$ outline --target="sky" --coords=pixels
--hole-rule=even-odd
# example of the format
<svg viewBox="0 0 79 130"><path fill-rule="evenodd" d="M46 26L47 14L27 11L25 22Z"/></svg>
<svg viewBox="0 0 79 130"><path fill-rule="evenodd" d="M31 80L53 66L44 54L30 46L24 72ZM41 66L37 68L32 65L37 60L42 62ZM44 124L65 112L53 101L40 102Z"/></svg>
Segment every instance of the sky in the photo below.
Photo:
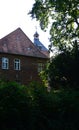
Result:
<svg viewBox="0 0 79 130"><path fill-rule="evenodd" d="M28 13L32 8L34 1L35 0L27 0L29 1L25 0L0 0L0 39L5 36L17 29L19 26L22 29L25 34L29 37L32 42L33 42L33 38L34 38L33 36L36 31L36 27L37 29L38 34L39 32L39 39L48 49L49 41L49 32L44 32L40 29L39 22L38 23L35 19L33 20Z"/></svg>

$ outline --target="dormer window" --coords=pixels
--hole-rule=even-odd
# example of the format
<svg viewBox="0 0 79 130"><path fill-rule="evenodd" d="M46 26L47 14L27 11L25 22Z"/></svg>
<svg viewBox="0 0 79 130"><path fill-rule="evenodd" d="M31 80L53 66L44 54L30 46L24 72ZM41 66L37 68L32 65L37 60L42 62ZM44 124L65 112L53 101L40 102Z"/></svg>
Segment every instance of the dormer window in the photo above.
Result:
<svg viewBox="0 0 79 130"><path fill-rule="evenodd" d="M14 69L16 70L20 70L20 59L15 59L14 62Z"/></svg>
<svg viewBox="0 0 79 130"><path fill-rule="evenodd" d="M2 69L8 69L9 67L9 59L4 57L2 59Z"/></svg>

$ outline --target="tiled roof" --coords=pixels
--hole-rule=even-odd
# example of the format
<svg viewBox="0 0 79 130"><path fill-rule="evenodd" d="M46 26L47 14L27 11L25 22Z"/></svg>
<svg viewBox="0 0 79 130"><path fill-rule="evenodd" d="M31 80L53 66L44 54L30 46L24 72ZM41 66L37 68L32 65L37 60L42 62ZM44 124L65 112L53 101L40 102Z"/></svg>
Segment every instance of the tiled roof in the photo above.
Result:
<svg viewBox="0 0 79 130"><path fill-rule="evenodd" d="M37 47L41 48L42 51L48 51L48 49L38 40L40 39L34 39L34 43Z"/></svg>
<svg viewBox="0 0 79 130"><path fill-rule="evenodd" d="M18 29L17 29L0 40L0 53L3 53L16 54L27 56L37 57L46 58L48 58L32 43L32 42L24 33L19 27Z"/></svg>

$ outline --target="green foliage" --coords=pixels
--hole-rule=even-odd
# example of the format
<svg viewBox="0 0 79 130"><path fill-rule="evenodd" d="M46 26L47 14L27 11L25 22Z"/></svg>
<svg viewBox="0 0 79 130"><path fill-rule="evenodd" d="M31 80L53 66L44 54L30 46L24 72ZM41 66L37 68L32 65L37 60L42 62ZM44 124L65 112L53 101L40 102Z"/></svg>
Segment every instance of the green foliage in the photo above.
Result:
<svg viewBox="0 0 79 130"><path fill-rule="evenodd" d="M19 85L16 83L11 83L13 82L8 83L6 82L0 81L0 129L3 130L45 130L64 130L78 130L79 128L79 91L76 91L72 89L67 90L62 89L58 90L51 90L51 92L48 92L44 86L40 86L39 84L33 83L26 87L26 86Z"/></svg>
<svg viewBox="0 0 79 130"><path fill-rule="evenodd" d="M64 88L69 87L77 89L79 89L79 47L77 42L75 42L75 43L72 50L68 51L70 50L65 50L63 51L59 54L54 57L52 57L49 63L48 63L45 71L41 72L41 74L40 74L43 81L46 86L49 86L49 84L51 88L60 89L60 87Z"/></svg>
<svg viewBox="0 0 79 130"><path fill-rule="evenodd" d="M64 87L68 86L67 87L69 86L73 88L74 86L75 90L77 86L79 89L79 53L78 46L75 46L72 51L69 52L69 51L62 52L62 53L53 58L49 66L49 71L50 83L51 87L58 88L60 88L60 86Z"/></svg>
<svg viewBox="0 0 79 130"><path fill-rule="evenodd" d="M30 104L31 100L31 96L29 95L26 87L25 86L21 86L15 83L7 83L1 82L0 85L0 128L1 130L12 129L18 129L20 130L26 128L28 129L29 123L29 118L31 113Z"/></svg>
<svg viewBox="0 0 79 130"><path fill-rule="evenodd" d="M49 67L50 63L48 62L46 65L46 66L45 70L44 70L40 72L40 76L42 80L42 81L47 88L48 84L48 75Z"/></svg>
<svg viewBox="0 0 79 130"><path fill-rule="evenodd" d="M69 49L70 45L67 44L69 44L73 45L76 38L78 43L79 39L79 1L77 0L35 0L35 2L30 13L32 17L32 18L36 18L40 23L41 28L44 30L48 27L49 24L51 24L50 31L51 38L50 39L51 44L52 44L59 47L60 51L61 50L66 47L67 48Z"/></svg>

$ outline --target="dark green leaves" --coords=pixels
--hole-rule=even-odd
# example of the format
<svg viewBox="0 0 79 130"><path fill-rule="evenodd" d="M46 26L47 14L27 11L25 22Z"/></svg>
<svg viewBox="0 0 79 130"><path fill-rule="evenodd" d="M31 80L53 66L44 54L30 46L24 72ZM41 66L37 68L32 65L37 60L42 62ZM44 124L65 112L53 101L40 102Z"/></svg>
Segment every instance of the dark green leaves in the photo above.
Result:
<svg viewBox="0 0 79 130"><path fill-rule="evenodd" d="M78 42L79 36L79 1L77 0L36 0L35 4L34 4L32 9L30 13L32 17L37 19L40 23L41 28L44 30L45 30L52 21L52 25L50 29L51 40L50 41L53 45L58 46L60 49L61 43L64 47L64 45L67 47L71 45L68 45L74 43L75 38L77 38L77 42ZM76 24L76 28L75 26Z"/></svg>

